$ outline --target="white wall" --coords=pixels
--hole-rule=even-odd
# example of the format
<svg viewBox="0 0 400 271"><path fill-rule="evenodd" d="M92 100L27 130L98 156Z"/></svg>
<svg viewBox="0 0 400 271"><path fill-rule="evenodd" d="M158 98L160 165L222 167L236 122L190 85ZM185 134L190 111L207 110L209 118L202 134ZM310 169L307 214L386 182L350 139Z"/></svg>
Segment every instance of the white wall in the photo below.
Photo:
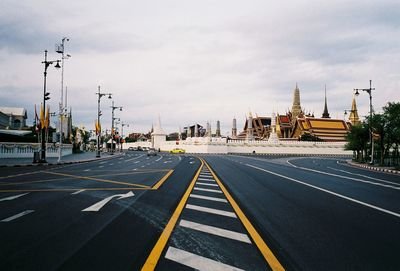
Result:
<svg viewBox="0 0 400 271"><path fill-rule="evenodd" d="M269 154L278 155L282 154L305 155L345 155L352 156L352 151L344 150L345 142L314 142L292 141L281 141L276 144L263 141L242 141L234 140L226 142L225 139L191 138L187 140L181 141L177 145L175 141L165 141L160 147L161 151L169 151L175 148L179 148L183 149L188 153L199 153L222 154L226 154L230 153L235 154L250 154L254 152L257 154ZM151 142L136 142L134 143L127 143L123 146L126 149L131 146L151 147Z"/></svg>
<svg viewBox="0 0 400 271"><path fill-rule="evenodd" d="M36 151L40 151L40 147L41 147L39 143L24 143L0 142L0 158L33 158L33 153ZM55 144L46 144L46 157L58 157L58 144L54 145ZM72 154L72 144L63 144L62 155L63 156Z"/></svg>

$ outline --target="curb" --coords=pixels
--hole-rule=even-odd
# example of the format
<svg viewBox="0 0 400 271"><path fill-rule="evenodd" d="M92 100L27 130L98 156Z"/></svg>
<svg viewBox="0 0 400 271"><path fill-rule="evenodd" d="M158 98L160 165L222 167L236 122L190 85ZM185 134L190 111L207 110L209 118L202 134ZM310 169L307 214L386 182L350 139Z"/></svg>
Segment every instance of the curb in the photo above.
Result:
<svg viewBox="0 0 400 271"><path fill-rule="evenodd" d="M396 174L400 174L400 171L392 169L389 169L376 167L355 163L349 160L347 160L346 163L353 166L358 167L359 167L371 170L380 172L384 172Z"/></svg>
<svg viewBox="0 0 400 271"><path fill-rule="evenodd" d="M121 153L111 156L97 158L84 160L72 161L56 163L39 163L33 164L35 163L27 164L23 164L5 165L0 165L0 168L9 167L29 167L36 166L34 167L41 166L62 165L75 164L80 163L84 163L88 162L105 160L124 155L124 153Z"/></svg>

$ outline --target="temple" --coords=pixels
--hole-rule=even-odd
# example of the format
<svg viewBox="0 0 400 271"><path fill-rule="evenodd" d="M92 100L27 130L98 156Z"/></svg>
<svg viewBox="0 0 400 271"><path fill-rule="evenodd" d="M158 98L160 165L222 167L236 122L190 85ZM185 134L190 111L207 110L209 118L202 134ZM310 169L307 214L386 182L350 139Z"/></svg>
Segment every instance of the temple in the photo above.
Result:
<svg viewBox="0 0 400 271"><path fill-rule="evenodd" d="M253 117L251 111L246 119L243 131L235 138L243 140L268 140L271 135L274 134L272 139L268 142L277 142L277 140L283 140L287 141L296 140L300 140L304 135L308 135L315 140L330 142L346 141L346 136L349 131L349 127L359 122L355 100L353 97L352 109L349 119L349 123L343 120L331 118L328 109L326 86L325 87L324 107L322 116L318 119L311 113L306 114L304 109L301 108L300 94L300 90L297 83L293 92L293 101L291 110L284 114L272 114L273 121L268 117ZM236 119L233 120L234 128L232 128L232 137L236 132Z"/></svg>

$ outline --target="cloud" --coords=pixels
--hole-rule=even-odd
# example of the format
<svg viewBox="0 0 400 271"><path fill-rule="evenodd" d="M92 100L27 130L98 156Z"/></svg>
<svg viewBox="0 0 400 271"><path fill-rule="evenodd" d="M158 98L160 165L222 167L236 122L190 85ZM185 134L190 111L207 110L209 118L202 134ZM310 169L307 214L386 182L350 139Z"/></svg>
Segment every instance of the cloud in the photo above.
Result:
<svg viewBox="0 0 400 271"><path fill-rule="evenodd" d="M5 1L0 12L0 70L0 99L6 105L21 103L32 109L32 101L40 101L43 78L43 50L48 47L51 59L59 57L53 50L53 46L64 36L70 37L66 50L72 57L65 62L65 82L69 90L69 103L73 110L75 123L91 127L96 115L96 91L99 84L105 92L112 92L116 104L125 108L117 115L131 125L128 131L148 131L159 114L167 131L172 132L185 125L196 122L204 124L208 121L215 125L216 120L220 120L224 133L229 130L234 116L238 119L239 130L249 109L260 115L270 115L273 109L282 113L291 107L292 92L297 81L301 91L302 106L318 115L322 114L325 83L328 91L328 105L331 115L341 117L344 110L350 108L353 88L367 87L371 78L376 89L374 96L374 106L380 109L387 101L400 100L400 78L397 68L400 64L399 10L396 1L367 2L363 1L298 1L294 3L254 1L250 4L240 1L123 1L103 2L94 1L74 2L62 6L58 1L40 1L33 6L29 1ZM50 69L48 79L52 94L51 105L57 107L60 85L60 72ZM102 98L102 108L105 128L110 122L110 101ZM368 97L361 94L357 99L361 116L368 113Z"/></svg>

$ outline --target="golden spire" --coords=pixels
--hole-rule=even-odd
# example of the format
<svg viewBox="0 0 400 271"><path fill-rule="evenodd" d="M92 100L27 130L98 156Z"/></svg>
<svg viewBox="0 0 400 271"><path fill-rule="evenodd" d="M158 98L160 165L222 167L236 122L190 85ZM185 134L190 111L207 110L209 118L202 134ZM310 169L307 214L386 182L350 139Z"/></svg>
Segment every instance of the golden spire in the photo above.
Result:
<svg viewBox="0 0 400 271"><path fill-rule="evenodd" d="M349 117L349 121L353 124L351 125L356 125L360 123L359 117L358 114L356 102L355 98L355 94L354 96L353 94L352 105L351 111Z"/></svg>

